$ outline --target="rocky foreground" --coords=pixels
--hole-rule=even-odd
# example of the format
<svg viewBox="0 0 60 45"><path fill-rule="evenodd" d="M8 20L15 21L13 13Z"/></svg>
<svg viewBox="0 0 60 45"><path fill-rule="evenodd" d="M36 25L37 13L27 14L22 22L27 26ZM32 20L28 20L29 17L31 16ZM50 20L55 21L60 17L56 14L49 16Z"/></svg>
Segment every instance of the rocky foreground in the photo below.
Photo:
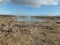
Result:
<svg viewBox="0 0 60 45"><path fill-rule="evenodd" d="M5 16L0 16L0 45L60 45L60 19L55 17L53 18L45 18L47 17L43 18L47 20L46 22L21 22L17 21L15 17Z"/></svg>

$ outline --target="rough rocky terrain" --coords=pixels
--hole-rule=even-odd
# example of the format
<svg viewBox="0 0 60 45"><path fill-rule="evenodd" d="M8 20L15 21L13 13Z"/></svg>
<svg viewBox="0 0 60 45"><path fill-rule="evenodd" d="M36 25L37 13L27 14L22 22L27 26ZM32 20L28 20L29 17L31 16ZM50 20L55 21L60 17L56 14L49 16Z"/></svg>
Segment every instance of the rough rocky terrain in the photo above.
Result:
<svg viewBox="0 0 60 45"><path fill-rule="evenodd" d="M60 19L55 17L53 19L51 18L45 18L47 17L43 18L47 20L47 22L21 22L17 21L15 17L12 17L8 16L10 17L6 16L0 16L0 45L60 45Z"/></svg>

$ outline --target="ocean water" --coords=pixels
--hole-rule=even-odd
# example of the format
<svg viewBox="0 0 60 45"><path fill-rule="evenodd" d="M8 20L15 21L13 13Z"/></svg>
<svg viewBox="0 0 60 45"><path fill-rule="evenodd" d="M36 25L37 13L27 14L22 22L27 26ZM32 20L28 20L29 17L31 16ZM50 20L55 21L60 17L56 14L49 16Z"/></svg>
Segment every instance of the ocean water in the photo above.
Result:
<svg viewBox="0 0 60 45"><path fill-rule="evenodd" d="M36 17L26 16L22 16L20 17L16 17L17 21L26 22L45 22L47 20L40 19L34 18Z"/></svg>

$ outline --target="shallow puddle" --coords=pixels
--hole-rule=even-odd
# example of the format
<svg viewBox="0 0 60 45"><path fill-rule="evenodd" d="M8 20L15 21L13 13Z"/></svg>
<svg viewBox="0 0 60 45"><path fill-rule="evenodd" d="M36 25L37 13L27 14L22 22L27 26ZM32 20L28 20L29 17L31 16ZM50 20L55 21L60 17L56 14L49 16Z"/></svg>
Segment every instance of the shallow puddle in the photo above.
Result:
<svg viewBox="0 0 60 45"><path fill-rule="evenodd" d="M34 17L28 16L23 16L19 17L16 17L17 21L26 22L46 22L46 20L42 19L38 19Z"/></svg>

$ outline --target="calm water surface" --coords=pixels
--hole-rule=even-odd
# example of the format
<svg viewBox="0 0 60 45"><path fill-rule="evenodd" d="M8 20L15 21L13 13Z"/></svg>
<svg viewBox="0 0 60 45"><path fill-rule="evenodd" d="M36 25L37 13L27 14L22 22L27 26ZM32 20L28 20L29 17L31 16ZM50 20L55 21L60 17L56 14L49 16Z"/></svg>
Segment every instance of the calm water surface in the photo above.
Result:
<svg viewBox="0 0 60 45"><path fill-rule="evenodd" d="M17 17L17 21L26 22L45 22L47 20L40 19L34 18L36 17L26 16L20 16L22 17Z"/></svg>

